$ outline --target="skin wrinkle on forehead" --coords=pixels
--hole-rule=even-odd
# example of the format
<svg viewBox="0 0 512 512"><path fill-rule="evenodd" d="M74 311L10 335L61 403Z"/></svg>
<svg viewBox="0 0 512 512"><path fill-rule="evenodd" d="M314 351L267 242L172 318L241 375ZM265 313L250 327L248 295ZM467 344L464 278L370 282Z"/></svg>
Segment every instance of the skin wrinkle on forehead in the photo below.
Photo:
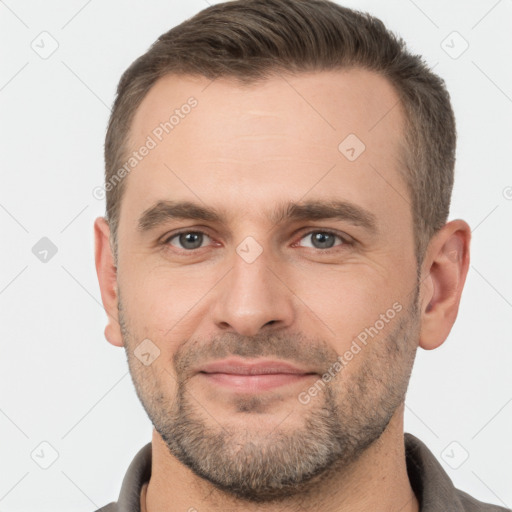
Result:
<svg viewBox="0 0 512 512"><path fill-rule="evenodd" d="M396 93L392 84L388 83L386 79L373 73L369 73L370 76L377 80L380 85L385 85L387 94L392 94L392 101L386 101L384 105L379 107L379 114L371 117L371 124L375 125L375 118L379 121L377 128L370 126L370 122L367 123L367 129L370 128L375 132L385 127L389 133L389 121L393 115L393 120L398 121L391 127L391 131L400 133L403 126L403 110L401 104L397 104L396 99ZM140 134L146 133L142 126L152 126L152 122L144 112L144 108L148 108L155 103L155 99L158 95L157 92L168 94L172 97L180 97L181 93L184 98L187 94L185 88L176 85L176 80L180 79L184 79L187 84L188 76L181 77L165 76L157 81L144 100L137 111L138 125ZM404 180L402 149L403 138L400 136L394 136L395 143L399 150L386 153L393 155L391 158L397 162L397 169L400 169L401 178L405 186L405 191L399 190L396 184L392 183L379 166L372 171L370 167L366 172L373 173L375 181L384 180L388 182L387 186L390 187L390 194L395 195L399 201L406 201L408 213L412 216L411 201L409 198L410 191L406 176ZM251 107L250 112L253 114L259 114L264 113L263 117L268 119L277 118L281 116L274 113L268 113L264 110ZM314 121L316 114L311 109L308 113ZM271 81L267 80L262 84L266 87L271 87ZM195 154L193 160L199 164L202 160ZM205 100L198 96L200 104L204 109ZM359 73L363 73L366 77L367 70L355 70ZM174 90L183 92L168 93L167 90ZM128 182L132 180L132 176L127 176ZM242 89L239 91L243 95L246 89ZM215 160L220 164L221 157ZM198 112L193 112L190 119ZM389 110L388 103L393 107ZM371 145L366 151L371 151ZM184 121L189 123L189 118ZM338 157L343 158L338 152ZM225 82L229 83L229 79ZM177 129L181 129L180 125Z"/></svg>

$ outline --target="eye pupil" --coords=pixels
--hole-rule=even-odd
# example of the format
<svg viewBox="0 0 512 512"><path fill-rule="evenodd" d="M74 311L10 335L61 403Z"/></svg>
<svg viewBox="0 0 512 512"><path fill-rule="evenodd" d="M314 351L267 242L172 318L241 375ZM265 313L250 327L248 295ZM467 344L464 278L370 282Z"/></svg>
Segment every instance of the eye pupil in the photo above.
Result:
<svg viewBox="0 0 512 512"><path fill-rule="evenodd" d="M183 233L179 235L179 241L181 245L185 248L190 249L195 249L201 246L202 240L202 233L197 233L192 232L190 233Z"/></svg>
<svg viewBox="0 0 512 512"><path fill-rule="evenodd" d="M176 235L178 242L182 249L193 250L200 248L204 240L204 234L201 232L191 232L184 232ZM326 231L318 231L309 233L313 246L318 249L327 249L332 248L335 244L336 235Z"/></svg>
<svg viewBox="0 0 512 512"><path fill-rule="evenodd" d="M332 234L324 232L316 232L313 236L314 245L315 244L319 243L320 245L321 246L317 248L329 248L333 246L334 242L334 237Z"/></svg>

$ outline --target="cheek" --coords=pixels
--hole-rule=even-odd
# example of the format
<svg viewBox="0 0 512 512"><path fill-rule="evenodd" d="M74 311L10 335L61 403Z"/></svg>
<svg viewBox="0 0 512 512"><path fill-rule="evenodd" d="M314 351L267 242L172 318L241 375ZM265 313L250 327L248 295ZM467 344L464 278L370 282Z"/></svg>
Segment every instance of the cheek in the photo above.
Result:
<svg viewBox="0 0 512 512"><path fill-rule="evenodd" d="M298 276L296 281L297 285L293 287L294 293L305 303L307 315L312 323L322 322L325 326L325 334L335 336L338 353L345 350L359 333L379 320L381 314L385 314L401 296L398 290L390 285L390 275L381 275L374 271L368 269L367 265L353 265L346 267L322 271L321 267L312 272L304 271Z"/></svg>
<svg viewBox="0 0 512 512"><path fill-rule="evenodd" d="M131 275L129 285L122 287L122 299L132 339L131 344L136 346L144 340L148 339L155 344L157 349L148 344L149 351L159 352L155 365L174 374L172 359L174 354L179 348L191 335L198 326L197 312L203 311L205 298L216 282L208 271L197 272L195 276L191 273L168 268L168 266L162 265L138 276Z"/></svg>
<svg viewBox="0 0 512 512"><path fill-rule="evenodd" d="M126 287L128 298L134 318L138 318L150 326L159 330L168 329L186 316L216 282L208 268L195 271L188 269L179 269L173 268L168 264L162 264L131 275ZM125 287L123 287L123 300L125 297Z"/></svg>

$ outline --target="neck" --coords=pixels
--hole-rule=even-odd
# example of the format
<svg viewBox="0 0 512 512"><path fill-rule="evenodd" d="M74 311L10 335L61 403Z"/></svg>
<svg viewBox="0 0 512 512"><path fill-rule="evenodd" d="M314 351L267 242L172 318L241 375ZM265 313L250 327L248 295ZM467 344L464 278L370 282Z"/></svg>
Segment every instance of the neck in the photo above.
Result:
<svg viewBox="0 0 512 512"><path fill-rule="evenodd" d="M351 465L318 478L314 487L307 495L293 496L277 503L251 503L243 502L217 489L211 484L196 475L173 456L158 433L153 429L152 448L152 472L146 495L146 512L169 512L177 510L207 510L211 512L232 511L257 512L290 512L307 508L320 512L361 512L369 510L379 510L379 512L419 512L419 505L408 478L406 464L403 431L403 404L397 410L383 434Z"/></svg>

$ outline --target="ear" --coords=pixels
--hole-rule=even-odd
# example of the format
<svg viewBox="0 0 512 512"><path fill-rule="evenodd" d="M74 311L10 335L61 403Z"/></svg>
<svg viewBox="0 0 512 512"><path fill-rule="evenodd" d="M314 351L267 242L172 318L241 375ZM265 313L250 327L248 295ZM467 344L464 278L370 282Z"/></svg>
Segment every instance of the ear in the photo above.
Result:
<svg viewBox="0 0 512 512"><path fill-rule="evenodd" d="M95 263L101 294L103 305L108 317L108 321L105 331L105 337L111 344L119 347L123 346L122 336L119 323L118 314L117 271L110 244L110 229L107 220L103 217L97 217L94 223L95 247Z"/></svg>
<svg viewBox="0 0 512 512"><path fill-rule="evenodd" d="M471 235L471 230L468 224L462 220L455 220L446 224L432 239L427 250L422 267L422 278L420 294L421 320L421 327L419 344L423 349L430 350L438 347L446 340L457 316L461 296L469 265L469 250Z"/></svg>

